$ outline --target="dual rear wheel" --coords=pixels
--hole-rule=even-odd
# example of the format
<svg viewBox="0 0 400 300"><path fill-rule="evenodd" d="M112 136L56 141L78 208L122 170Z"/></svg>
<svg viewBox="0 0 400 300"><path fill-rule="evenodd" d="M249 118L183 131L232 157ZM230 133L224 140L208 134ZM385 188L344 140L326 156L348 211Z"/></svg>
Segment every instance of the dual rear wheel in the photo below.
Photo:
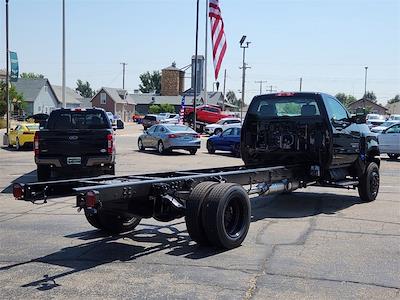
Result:
<svg viewBox="0 0 400 300"><path fill-rule="evenodd" d="M240 185L228 183L202 182L195 187L191 193L186 206L186 214L185 218L188 232L192 239L201 245L212 245L220 248L231 249L240 246L247 234L249 229L251 217L251 210L249 197L245 191Z"/></svg>

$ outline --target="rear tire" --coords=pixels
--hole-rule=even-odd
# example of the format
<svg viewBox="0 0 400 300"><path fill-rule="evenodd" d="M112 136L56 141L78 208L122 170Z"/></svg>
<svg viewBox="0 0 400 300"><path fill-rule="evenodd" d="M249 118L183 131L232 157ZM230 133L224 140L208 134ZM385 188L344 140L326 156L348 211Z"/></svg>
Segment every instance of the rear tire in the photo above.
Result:
<svg viewBox="0 0 400 300"><path fill-rule="evenodd" d="M49 165L37 165L37 180L40 181L48 181L50 178L51 173L51 169Z"/></svg>
<svg viewBox="0 0 400 300"><path fill-rule="evenodd" d="M107 232L115 234L121 233L133 230L140 222L141 218L136 217L130 214L124 214L120 215L102 211L98 211L96 214L92 214L87 210L85 210L85 216L88 222L94 227Z"/></svg>
<svg viewBox="0 0 400 300"><path fill-rule="evenodd" d="M195 155L197 151L197 149L190 149L189 151L190 155Z"/></svg>
<svg viewBox="0 0 400 300"><path fill-rule="evenodd" d="M373 162L370 162L366 169L364 174L363 174L359 180L358 190L359 196L362 202L370 202L375 200L378 194L379 190L379 168L377 164Z"/></svg>
<svg viewBox="0 0 400 300"><path fill-rule="evenodd" d="M207 141L207 149L209 154L214 154L215 152L215 148L213 144L211 143L213 142Z"/></svg>
<svg viewBox="0 0 400 300"><path fill-rule="evenodd" d="M231 249L240 246L247 234L250 226L251 214L250 201L248 195L242 187L236 184L226 183L221 183L213 187L208 196L206 201L203 205L202 214L202 220L207 239L215 246L227 249Z"/></svg>
<svg viewBox="0 0 400 300"><path fill-rule="evenodd" d="M205 200L214 186L218 184L217 182L206 181L197 184L190 194L189 199L186 203L185 218L188 233L191 238L195 242L200 245L208 245L209 243L203 227L202 218L202 208L204 200Z"/></svg>
<svg viewBox="0 0 400 300"><path fill-rule="evenodd" d="M160 140L158 143L157 149L160 155L161 154L165 154L166 151L165 150L163 142Z"/></svg>

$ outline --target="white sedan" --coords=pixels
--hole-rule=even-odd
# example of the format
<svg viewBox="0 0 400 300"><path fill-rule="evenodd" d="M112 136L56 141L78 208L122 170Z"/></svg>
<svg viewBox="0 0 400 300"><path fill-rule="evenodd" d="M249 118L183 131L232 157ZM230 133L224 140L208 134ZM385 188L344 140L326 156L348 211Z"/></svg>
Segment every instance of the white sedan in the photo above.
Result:
<svg viewBox="0 0 400 300"><path fill-rule="evenodd" d="M380 133L394 124L396 124L400 123L400 120L389 120L387 121L386 121L380 125L375 127L371 128L371 132Z"/></svg>
<svg viewBox="0 0 400 300"><path fill-rule="evenodd" d="M386 153L389 157L393 159L397 159L400 155L400 124L395 124L385 130L380 134L378 135L379 147L381 153Z"/></svg>
<svg viewBox="0 0 400 300"><path fill-rule="evenodd" d="M233 127L241 124L241 122L240 118L223 118L216 123L207 125L205 128L205 132L210 135L216 134L214 135L216 135L231 127Z"/></svg>

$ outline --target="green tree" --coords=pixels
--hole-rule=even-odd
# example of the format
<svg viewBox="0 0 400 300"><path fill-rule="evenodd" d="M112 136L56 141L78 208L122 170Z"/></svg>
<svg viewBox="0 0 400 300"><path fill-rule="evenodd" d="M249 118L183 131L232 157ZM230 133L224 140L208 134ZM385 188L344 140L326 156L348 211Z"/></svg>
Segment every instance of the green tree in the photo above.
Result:
<svg viewBox="0 0 400 300"><path fill-rule="evenodd" d="M75 89L82 97L87 98L91 98L94 96L95 92L90 86L89 82L87 81L84 83L82 80L78 79L76 85L77 83L77 87Z"/></svg>
<svg viewBox="0 0 400 300"><path fill-rule="evenodd" d="M364 96L364 98L375 103L377 102L377 98L373 91L367 91Z"/></svg>
<svg viewBox="0 0 400 300"><path fill-rule="evenodd" d="M334 96L346 107L349 107L349 105L356 101L358 100L353 96L351 95L347 95L343 93L339 93Z"/></svg>
<svg viewBox="0 0 400 300"><path fill-rule="evenodd" d="M17 91L15 86L13 85L12 84L9 90L9 98L10 102L12 105L13 111L11 112L17 113L21 113L22 110L26 107L26 103L22 94ZM3 80L0 83L0 116L3 116L7 111L7 107L6 94L5 92L6 88L6 84Z"/></svg>
<svg viewBox="0 0 400 300"><path fill-rule="evenodd" d="M395 102L400 102L400 95L398 94L396 95L395 96L395 97L389 100L388 103L388 104L397 103Z"/></svg>
<svg viewBox="0 0 400 300"><path fill-rule="evenodd" d="M43 79L44 77L44 75L42 74L30 72L26 73L25 72L20 74L20 77L24 79Z"/></svg>
<svg viewBox="0 0 400 300"><path fill-rule="evenodd" d="M159 105L150 105L149 108L149 113L152 114L159 114L161 111L161 109Z"/></svg>
<svg viewBox="0 0 400 300"><path fill-rule="evenodd" d="M175 111L175 107L171 104L160 104L160 108L162 113L174 113Z"/></svg>
<svg viewBox="0 0 400 300"><path fill-rule="evenodd" d="M139 83L139 88L142 93L150 93L155 91L158 95L160 93L161 89L161 73L158 71L154 71L151 73L148 71L139 76L141 83L140 85Z"/></svg>

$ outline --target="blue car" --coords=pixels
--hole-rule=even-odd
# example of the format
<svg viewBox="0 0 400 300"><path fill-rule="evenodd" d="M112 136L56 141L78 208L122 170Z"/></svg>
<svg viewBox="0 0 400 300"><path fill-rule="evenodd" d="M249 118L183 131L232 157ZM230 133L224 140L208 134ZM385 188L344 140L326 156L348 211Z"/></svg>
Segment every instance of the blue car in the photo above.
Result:
<svg viewBox="0 0 400 300"><path fill-rule="evenodd" d="M200 147L201 140L199 134L189 127L184 125L165 124L161 125L152 125L149 129L145 130L143 134L138 138L138 145L139 151L143 151L147 148L152 148L157 149L160 154L172 151L174 149L181 149L189 151L190 154L194 155Z"/></svg>
<svg viewBox="0 0 400 300"><path fill-rule="evenodd" d="M207 140L207 147L208 153L213 154L216 150L229 151L235 155L236 157L240 157L240 137L241 127L232 127L227 129L220 134L219 135L215 135L211 137Z"/></svg>

